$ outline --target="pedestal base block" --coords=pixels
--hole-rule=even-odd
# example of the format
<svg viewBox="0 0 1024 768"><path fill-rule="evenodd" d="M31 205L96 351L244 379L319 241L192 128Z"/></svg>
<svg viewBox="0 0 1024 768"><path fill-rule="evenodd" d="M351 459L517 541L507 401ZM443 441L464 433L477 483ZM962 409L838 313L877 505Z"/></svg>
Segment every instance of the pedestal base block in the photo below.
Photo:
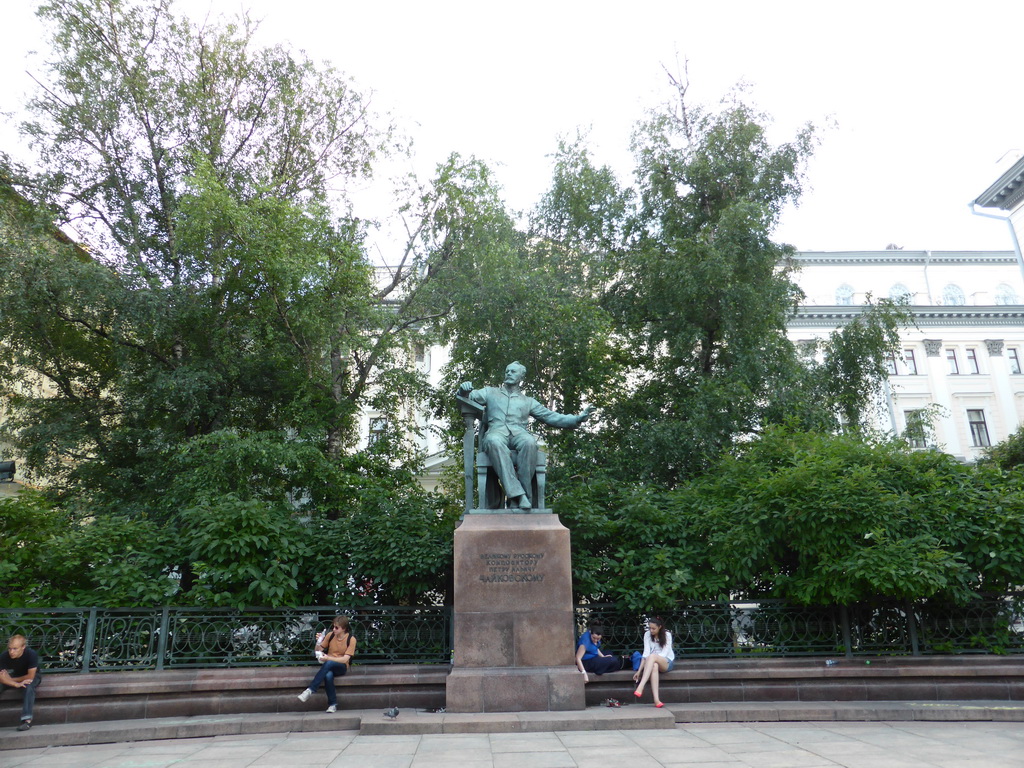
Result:
<svg viewBox="0 0 1024 768"><path fill-rule="evenodd" d="M496 712L571 710L585 708L582 676L575 668L573 649L575 624L572 600L570 543L569 532L554 515L487 514L467 515L455 533L454 667L446 686L447 710L454 712Z"/></svg>
<svg viewBox="0 0 1024 768"><path fill-rule="evenodd" d="M452 712L572 711L586 709L582 677L575 669L563 667L489 668L454 669L448 676L446 688L446 710Z"/></svg>

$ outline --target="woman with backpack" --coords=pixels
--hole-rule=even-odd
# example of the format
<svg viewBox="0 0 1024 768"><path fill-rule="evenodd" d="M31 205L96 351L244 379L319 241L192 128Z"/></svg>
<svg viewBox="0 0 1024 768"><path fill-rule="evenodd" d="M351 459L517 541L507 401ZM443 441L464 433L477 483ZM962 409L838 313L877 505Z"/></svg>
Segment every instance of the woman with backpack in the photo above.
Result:
<svg viewBox="0 0 1024 768"><path fill-rule="evenodd" d="M337 703L334 679L346 674L356 650L356 640L350 633L350 620L345 616L335 616L330 634L320 633L315 648L316 658L323 664L308 687L297 696L300 701L306 702L319 688L323 683L329 706L325 712L332 713L336 712Z"/></svg>

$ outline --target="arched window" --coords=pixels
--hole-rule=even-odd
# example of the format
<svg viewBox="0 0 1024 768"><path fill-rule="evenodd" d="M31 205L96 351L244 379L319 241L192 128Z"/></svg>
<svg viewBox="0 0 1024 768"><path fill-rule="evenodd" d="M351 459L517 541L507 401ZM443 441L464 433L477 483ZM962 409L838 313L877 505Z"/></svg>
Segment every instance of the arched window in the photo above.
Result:
<svg viewBox="0 0 1024 768"><path fill-rule="evenodd" d="M842 284L836 289L835 298L836 305L845 306L852 305L854 292L853 288L847 284Z"/></svg>
<svg viewBox="0 0 1024 768"><path fill-rule="evenodd" d="M947 284L943 290L943 304L949 306L962 306L966 304L966 300L964 292L957 284Z"/></svg>
<svg viewBox="0 0 1024 768"><path fill-rule="evenodd" d="M901 283L895 283L890 289L889 294L889 298L895 301L912 296L908 287Z"/></svg>
<svg viewBox="0 0 1024 768"><path fill-rule="evenodd" d="M1017 295L1013 287L1006 283L1002 283L997 286L995 293L995 305L1010 305L1019 303Z"/></svg>

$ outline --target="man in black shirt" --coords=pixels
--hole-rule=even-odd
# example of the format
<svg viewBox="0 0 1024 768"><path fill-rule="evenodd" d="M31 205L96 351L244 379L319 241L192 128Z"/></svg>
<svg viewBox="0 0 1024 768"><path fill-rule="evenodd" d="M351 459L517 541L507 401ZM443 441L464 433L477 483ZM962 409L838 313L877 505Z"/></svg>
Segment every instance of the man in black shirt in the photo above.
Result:
<svg viewBox="0 0 1024 768"><path fill-rule="evenodd" d="M27 647L26 637L17 633L9 639L6 651L0 655L0 696L10 690L21 693L23 697L23 704L21 720L17 730L24 731L31 728L35 691L40 682L38 653Z"/></svg>

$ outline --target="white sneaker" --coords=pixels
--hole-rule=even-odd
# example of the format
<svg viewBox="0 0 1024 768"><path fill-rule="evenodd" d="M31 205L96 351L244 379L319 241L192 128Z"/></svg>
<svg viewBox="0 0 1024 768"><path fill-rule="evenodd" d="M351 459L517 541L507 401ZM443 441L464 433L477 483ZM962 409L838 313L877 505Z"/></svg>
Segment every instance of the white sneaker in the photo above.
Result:
<svg viewBox="0 0 1024 768"><path fill-rule="evenodd" d="M336 713L336 705L331 705L326 709L326 713Z"/></svg>
<svg viewBox="0 0 1024 768"><path fill-rule="evenodd" d="M297 698L302 702L307 702L313 692L308 689L306 689L299 694Z"/></svg>

